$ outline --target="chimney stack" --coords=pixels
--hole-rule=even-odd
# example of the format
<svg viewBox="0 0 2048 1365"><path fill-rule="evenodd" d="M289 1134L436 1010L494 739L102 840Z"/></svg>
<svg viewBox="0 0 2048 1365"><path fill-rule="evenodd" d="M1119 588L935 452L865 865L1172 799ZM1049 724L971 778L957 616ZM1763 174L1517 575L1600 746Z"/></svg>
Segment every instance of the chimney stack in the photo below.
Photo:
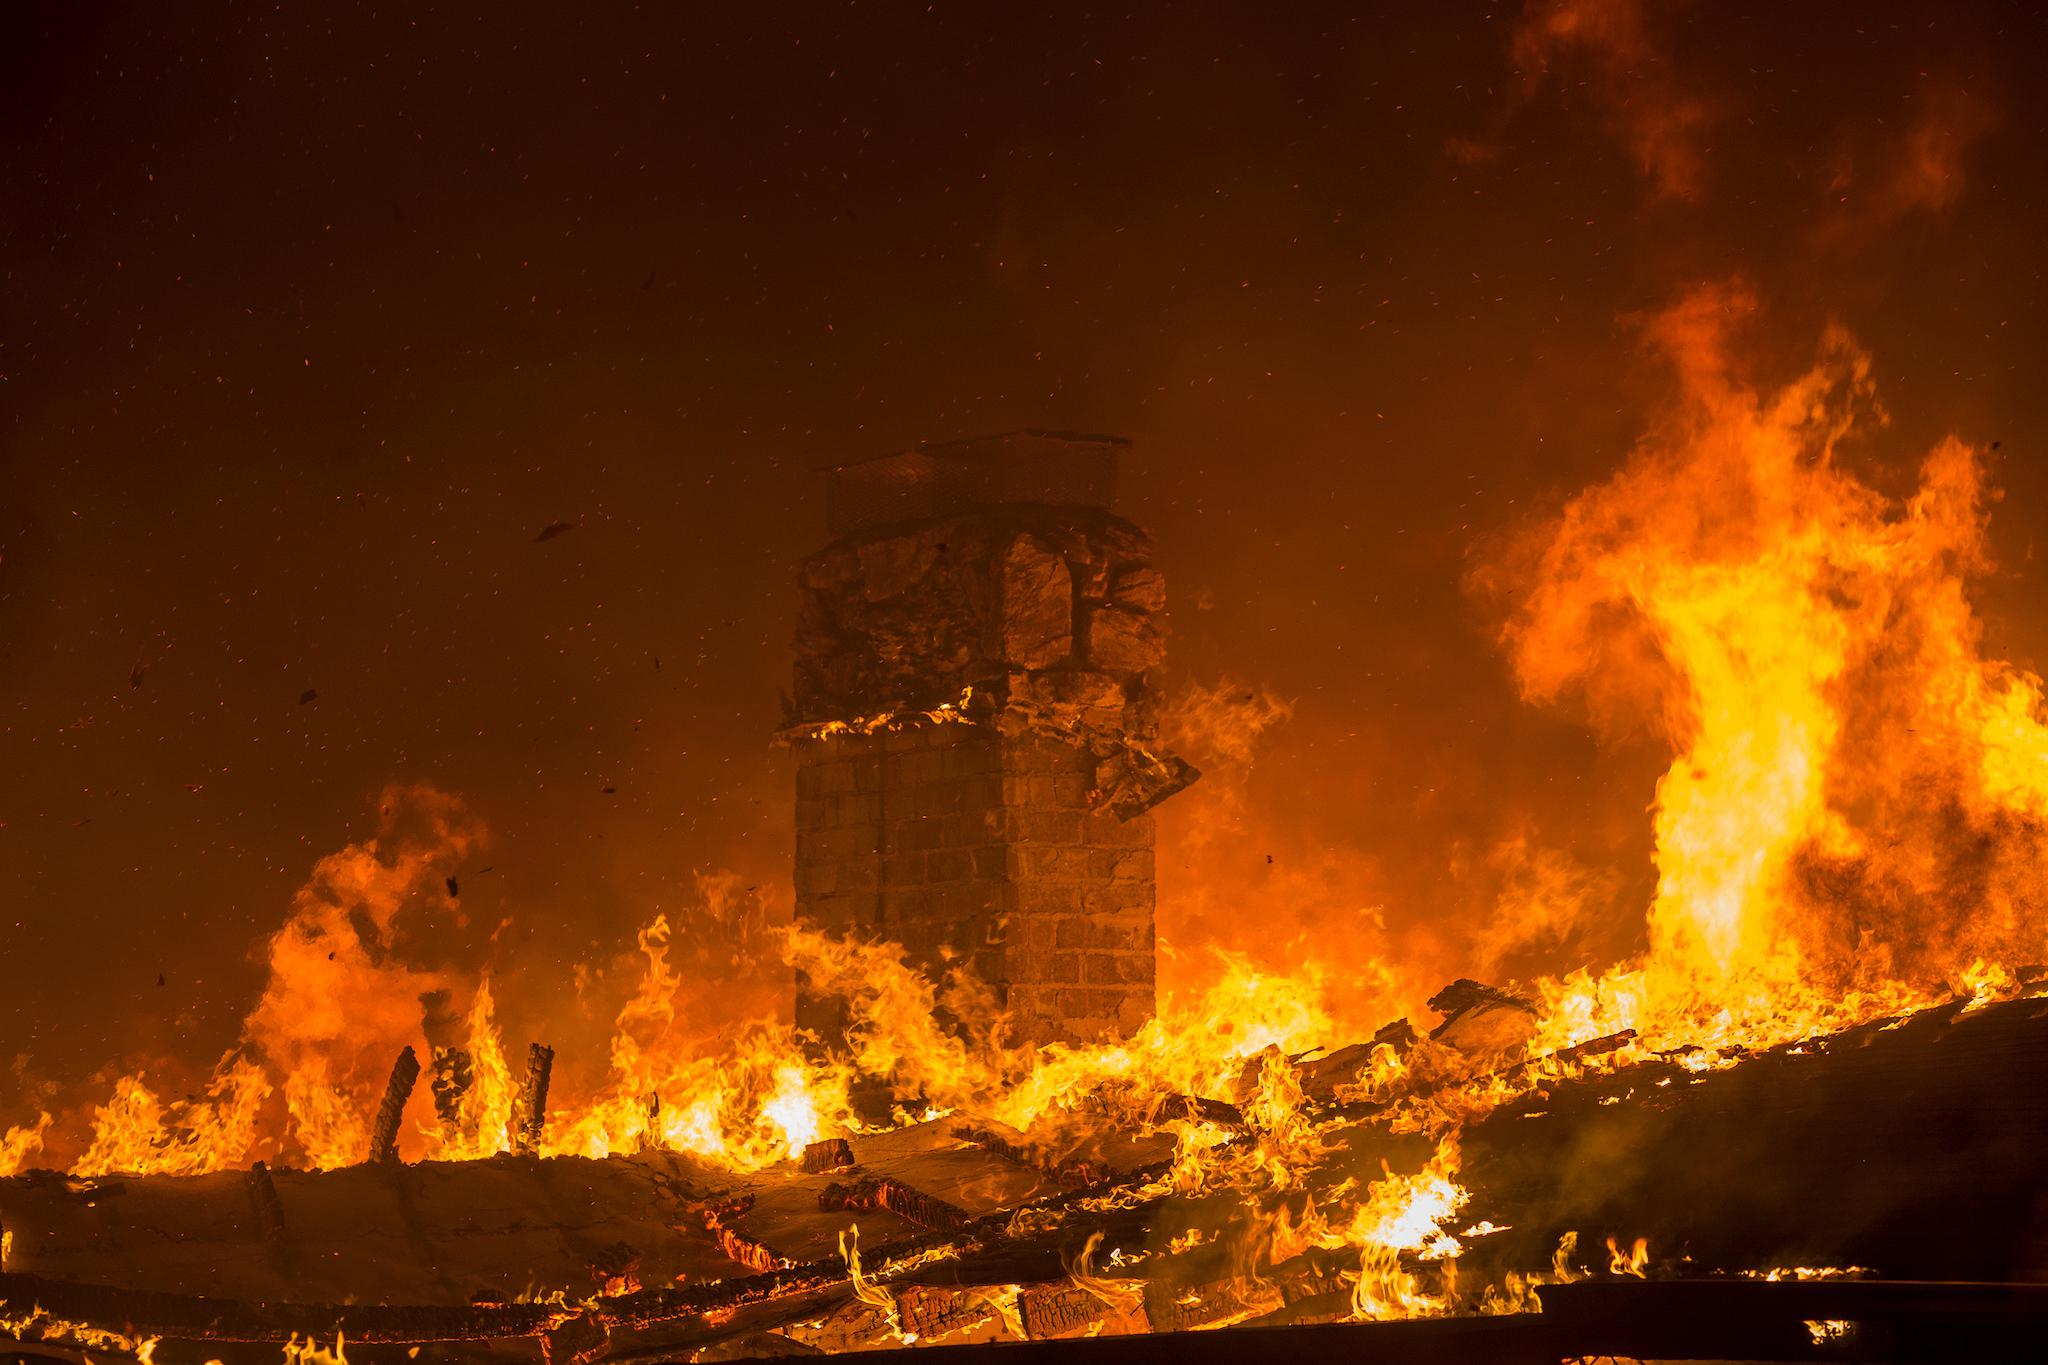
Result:
<svg viewBox="0 0 2048 1365"><path fill-rule="evenodd" d="M785 734L798 753L795 886L798 920L835 934L894 940L935 980L956 963L970 966L1013 1014L1020 1036L1035 1042L1086 1042L1134 1031L1154 1012L1154 830L1149 808L1195 779L1193 768L1157 751L1153 671L1165 654L1164 586L1144 531L1109 511L1121 438L1027 431L924 447L829 470L828 517L835 541L803 564L793 708ZM837 1002L810 997L800 980L796 1022L830 1040L845 1028Z"/></svg>

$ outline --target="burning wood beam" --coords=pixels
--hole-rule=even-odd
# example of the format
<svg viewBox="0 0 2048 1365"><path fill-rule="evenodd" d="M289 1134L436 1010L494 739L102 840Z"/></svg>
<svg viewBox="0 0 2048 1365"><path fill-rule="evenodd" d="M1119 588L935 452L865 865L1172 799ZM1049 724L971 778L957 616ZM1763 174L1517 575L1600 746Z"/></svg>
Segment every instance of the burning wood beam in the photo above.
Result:
<svg viewBox="0 0 2048 1365"><path fill-rule="evenodd" d="M513 1150L520 1155L532 1155L538 1151L545 1131L547 1103L554 1053L552 1048L537 1042L530 1045L527 1069L514 1111Z"/></svg>
<svg viewBox="0 0 2048 1365"><path fill-rule="evenodd" d="M800 1169L807 1173L821 1173L851 1167L855 1162L850 1143L845 1138L833 1138L810 1143L805 1146L799 1162Z"/></svg>
<svg viewBox="0 0 2048 1365"><path fill-rule="evenodd" d="M702 1215L706 1229L713 1235L722 1251L735 1262L757 1273L764 1273L787 1267L792 1263L761 1242L747 1236L736 1228L735 1223L751 1209L755 1202L754 1195L745 1195L740 1198L704 1207Z"/></svg>
<svg viewBox="0 0 2048 1365"><path fill-rule="evenodd" d="M405 1106L420 1075L420 1064L411 1046L407 1045L401 1051L395 1061L375 1119L367 1160L371 1163L386 1163L396 1160L396 1146L399 1128Z"/></svg>
<svg viewBox="0 0 2048 1365"><path fill-rule="evenodd" d="M972 1219L965 1211L952 1204L922 1192L892 1177L883 1176L870 1178L850 1184L832 1183L819 1195L819 1207L827 1211L866 1211L881 1208L922 1228L943 1232L956 1232L965 1228Z"/></svg>
<svg viewBox="0 0 2048 1365"><path fill-rule="evenodd" d="M474 1069L472 1056L466 1048L452 1046L433 1048L431 1091L437 1116L444 1129L455 1130L460 1126L462 1101L474 1082Z"/></svg>

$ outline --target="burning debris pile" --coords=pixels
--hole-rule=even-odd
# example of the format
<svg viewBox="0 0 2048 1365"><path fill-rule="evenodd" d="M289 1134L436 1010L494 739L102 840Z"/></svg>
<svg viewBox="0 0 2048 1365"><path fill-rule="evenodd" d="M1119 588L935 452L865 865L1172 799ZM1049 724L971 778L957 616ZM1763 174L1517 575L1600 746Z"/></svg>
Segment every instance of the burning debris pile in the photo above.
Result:
<svg viewBox="0 0 2048 1365"><path fill-rule="evenodd" d="M2048 1271L2038 1097L2048 1089L2047 919L2048 739L2038 678L1984 657L1965 589L1985 569L1983 476L1970 449L1943 444L1910 498L1888 499L1847 471L1849 443L1876 415L1867 358L1833 335L1814 370L1773 392L1737 380L1727 336L1750 302L1728 289L1693 298L1652 326L1683 380L1683 399L1622 471L1474 572L1479 589L1522 583L1502 635L1530 698L1580 697L1599 726L1653 726L1673 752L1655 802L1658 884L1640 952L1616 965L1500 986L1460 979L1370 1037L1338 1037L1323 964L1276 976L1220 953L1207 991L1161 1002L1122 965L1152 944L1151 826L1096 777L1150 741L1156 586L1141 535L1106 517L953 507L947 479L994 503L987 466L926 452L846 484L845 540L811 564L798 690L800 921L775 939L803 986L797 1022L691 1030L667 918L648 924L601 1072L538 1045L512 1066L490 981L409 959L405 907L433 891L477 834L447 798L418 794L381 838L324 861L270 949L271 983L201 1095L167 1103L138 1074L119 1078L70 1168L0 1181L0 1317L14 1336L168 1359L267 1358L308 1332L366 1354L585 1361L1364 1321L1518 1319L1487 1340L1497 1359L1655 1351L1654 1314L1616 1308L1613 1286L1680 1281L1730 1358L1810 1329L1805 1351L1950 1310L1833 1283L1845 1277L2018 1280ZM41 1118L0 1138L1 1171L26 1170L63 1125ZM1024 490L1094 485L1098 452L1083 441ZM1762 1309L1747 1277L1791 1279Z"/></svg>
<svg viewBox="0 0 2048 1365"><path fill-rule="evenodd" d="M155 1359L269 1359L294 1336L342 1337L357 1360L420 1351L428 1358L593 1360L724 1347L762 1352L1158 1332L1208 1327L1524 1313L1581 1279L1760 1274L1781 1266L1858 1267L1857 1274L1919 1279L2003 1278L2041 1263L2034 1204L2046 1192L2033 1145L2048 1068L2048 1005L1974 997L1796 1044L1660 1056L1623 1037L1559 1056L1482 1043L1469 1052L1398 1026L1349 1057L1260 1050L1213 1096L1173 1093L1161 1040L1143 1037L1070 1106L1019 1104L1022 1088L907 1127L815 1142L795 1160L748 1173L658 1146L629 1157L367 1163L326 1172L251 1169L188 1177L19 1176L0 1187L10 1252L0 1283L10 1329L25 1338L131 1351L156 1338Z"/></svg>

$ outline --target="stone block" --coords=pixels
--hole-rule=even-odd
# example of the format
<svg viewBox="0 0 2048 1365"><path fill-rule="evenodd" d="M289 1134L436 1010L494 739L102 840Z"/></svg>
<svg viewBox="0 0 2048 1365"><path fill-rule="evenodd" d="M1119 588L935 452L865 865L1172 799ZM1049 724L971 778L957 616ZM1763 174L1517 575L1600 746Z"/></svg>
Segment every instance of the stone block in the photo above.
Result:
<svg viewBox="0 0 2048 1365"><path fill-rule="evenodd" d="M1118 568L1111 581L1108 597L1117 607L1148 614L1162 613L1166 607L1166 595L1163 575L1149 565L1128 565Z"/></svg>
<svg viewBox="0 0 2048 1365"><path fill-rule="evenodd" d="M906 535L871 541L860 546L856 552L864 597L869 602L881 602L899 595L923 578L932 567L937 555L936 542L924 536Z"/></svg>
<svg viewBox="0 0 2048 1365"><path fill-rule="evenodd" d="M1001 614L998 626L998 657L1015 667L1038 669L1060 666L1072 655L1072 583L1063 559L1031 536L1019 536L1005 550L1000 567Z"/></svg>
<svg viewBox="0 0 2048 1365"><path fill-rule="evenodd" d="M1091 666L1112 672L1139 673L1158 666L1164 659L1166 643L1164 629L1157 617L1115 605L1106 605L1090 612L1087 627L1086 659Z"/></svg>

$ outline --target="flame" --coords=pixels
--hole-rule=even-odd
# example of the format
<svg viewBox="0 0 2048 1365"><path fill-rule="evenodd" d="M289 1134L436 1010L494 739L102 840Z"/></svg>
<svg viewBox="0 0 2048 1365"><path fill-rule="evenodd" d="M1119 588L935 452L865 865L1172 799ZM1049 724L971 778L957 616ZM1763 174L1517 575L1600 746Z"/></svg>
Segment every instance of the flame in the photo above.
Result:
<svg viewBox="0 0 2048 1365"><path fill-rule="evenodd" d="M1614 1237L1605 1238L1605 1244L1609 1254L1609 1273L1617 1276L1624 1275L1644 1279L1648 1258L1647 1238L1637 1237L1625 1252L1619 1245Z"/></svg>
<svg viewBox="0 0 2048 1365"><path fill-rule="evenodd" d="M334 1344L331 1350L309 1335L302 1341L295 1332L283 1347L282 1358L285 1365L348 1365L343 1334L337 1331Z"/></svg>
<svg viewBox="0 0 2048 1365"><path fill-rule="evenodd" d="M166 1103L137 1074L120 1077L108 1102L94 1109L92 1145L72 1167L74 1175L94 1176L116 1173L196 1175L241 1163L251 1145L258 1108L272 1089L255 1063L231 1053L218 1064L204 1096Z"/></svg>
<svg viewBox="0 0 2048 1365"><path fill-rule="evenodd" d="M28 1161L43 1149L44 1135L52 1122L52 1116L47 1112L40 1112L35 1125L10 1127L0 1134L0 1177L11 1176L27 1168Z"/></svg>
<svg viewBox="0 0 2048 1365"><path fill-rule="evenodd" d="M1750 1046L1804 1036L1938 999L1968 962L2034 960L2042 950L2038 861L2048 823L2048 742L2038 678L1980 654L1981 628L1964 589L1988 568L1982 475L1977 453L1951 439L1927 456L1914 494L1891 499L1850 473L1847 449L1883 421L1867 356L1839 328L1827 332L1814 367L1775 391L1738 380L1729 336L1755 302L1738 287L1695 294L1650 324L1649 337L1677 366L1684 397L1619 474L1574 499L1516 565L1531 590L1504 632L1524 693L1542 702L1576 691L1602 726L1647 725L1669 739L1675 758L1658 786L1654 817L1658 877L1644 953L1608 972L1544 981L1544 1049L1635 1027L1652 1048Z"/></svg>
<svg viewBox="0 0 2048 1365"><path fill-rule="evenodd" d="M974 687L966 686L957 699L924 709L914 708L886 711L839 720L815 722L795 727L786 733L793 738L820 740L836 736L870 736L880 733L894 733L905 729L948 724L974 724L967 712L974 699Z"/></svg>
<svg viewBox="0 0 2048 1365"><path fill-rule="evenodd" d="M1738 378L1730 330L1754 305L1739 289L1689 298L1646 329L1677 366L1683 398L1614 477L1578 496L1495 569L1527 589L1503 633L1522 690L1539 703L1575 696L1604 731L1648 730L1671 748L1652 813L1657 875L1640 950L1613 966L1539 979L1535 1037L1503 1067L1432 1040L1374 1046L1337 1094L1391 1105L1387 1128L1435 1139L1422 1170L1345 1179L1328 1124L1304 1089L1305 1059L1364 1017L1385 1021L1408 992L1392 967L1304 958L1282 973L1236 952L1170 953L1177 987L1133 1037L1086 1046L1021 1047L988 988L959 967L934 979L908 965L901 946L745 923L748 941L771 941L812 991L846 1002L844 1038L814 1039L767 1018L702 1029L665 913L638 932L632 990L616 1011L603 1075L558 1089L544 1151L599 1156L662 1148L749 1173L795 1158L811 1142L864 1130L850 1098L862 1080L888 1089L903 1120L967 1108L1068 1156L1075 1138L1108 1130L1173 1134L1173 1161L1151 1186L1105 1198L1227 1193L1247 1232L1230 1246L1240 1305L1260 1301L1258 1276L1309 1251L1345 1253L1353 1318L1446 1314L1459 1306L1461 1235L1460 1128L1511 1096L1592 1063L1547 1054L1630 1029L1636 1036L1601 1066L1661 1050L1696 1071L1730 1064L1743 1053L1952 996L1974 1009L2025 989L2012 965L2043 957L2041 855L2048 842L2048 736L2041 679L1985 656L1966 588L1987 570L1983 476L1976 453L1951 440L1928 455L1911 496L1889 497L1851 472L1854 444L1881 422L1868 356L1831 330L1810 370L1775 389ZM441 871L481 837L445 797L412 797L427 834L381 834L322 861L268 948L270 979L242 1037L198 1097L166 1102L138 1071L117 1081L76 1171L192 1174L240 1163L255 1146L264 1101L279 1091L293 1153L312 1166L359 1161L389 1055L424 1036L420 996L470 979L407 962L408 909L433 901ZM1520 836L1495 852L1504 918L1469 945L1488 967L1574 940L1617 882ZM449 1119L415 1133L417 1151L468 1160L508 1150L515 1092L490 975L481 974L462 1022L472 1078ZM1287 705L1238 686L1190 695L1179 724L1241 769ZM861 1263L857 1226L840 1238L852 1290L906 1342L893 1297ZM1099 1274L1097 1231L1068 1268L1073 1283L1119 1310L1135 1307L1136 1286ZM1540 1270L1484 1287L1480 1311L1529 1311ZM835 723L868 734L903 723L966 723L964 697L930 712ZM48 1116L0 1141L0 1174L40 1149ZM1649 1246L1606 1239L1610 1274L1644 1277ZM1563 1234L1548 1273L1559 1284L1579 1276L1577 1232ZM1169 1253L1204 1243L1199 1228L1174 1236ZM310 1342L302 1361L340 1359Z"/></svg>
<svg viewBox="0 0 2048 1365"><path fill-rule="evenodd" d="M1122 1318L1142 1312L1143 1288L1141 1283L1125 1280L1112 1280L1101 1275L1096 1268L1095 1259L1104 1238L1103 1231L1095 1230L1090 1233L1079 1253L1065 1266L1070 1282L1076 1287L1102 1303L1112 1318Z"/></svg>
<svg viewBox="0 0 2048 1365"><path fill-rule="evenodd" d="M610 1082L604 1094L580 1108L551 1117L546 1151L598 1156L655 1147L692 1153L743 1170L755 1170L799 1155L809 1142L857 1128L848 1097L850 1076L841 1064L812 1062L793 1030L761 1021L738 1031L721 1053L677 1027L677 1002L684 985L668 960L670 928L665 916L659 916L639 934L638 945L644 961L639 987L618 1013L611 1051Z"/></svg>
<svg viewBox="0 0 2048 1365"><path fill-rule="evenodd" d="M902 1328L899 1308L893 1294L864 1274L860 1256L858 1224L854 1222L838 1236L839 1253L846 1265L851 1286L857 1300L881 1311L888 1325L890 1336L906 1345L914 1344L918 1338L916 1333L906 1333Z"/></svg>

